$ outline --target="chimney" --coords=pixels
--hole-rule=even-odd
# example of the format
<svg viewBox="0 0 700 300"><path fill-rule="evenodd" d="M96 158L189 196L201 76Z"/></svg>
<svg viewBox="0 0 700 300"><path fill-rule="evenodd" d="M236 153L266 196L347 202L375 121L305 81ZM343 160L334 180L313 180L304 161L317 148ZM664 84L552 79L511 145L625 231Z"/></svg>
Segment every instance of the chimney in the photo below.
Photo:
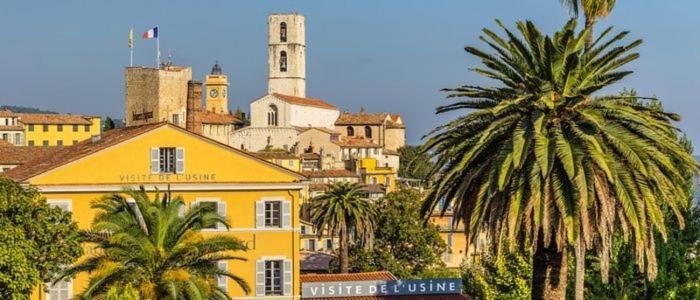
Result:
<svg viewBox="0 0 700 300"><path fill-rule="evenodd" d="M201 134L201 122L199 114L202 110L202 83L198 81L190 80L188 82L186 114L186 129L191 132Z"/></svg>

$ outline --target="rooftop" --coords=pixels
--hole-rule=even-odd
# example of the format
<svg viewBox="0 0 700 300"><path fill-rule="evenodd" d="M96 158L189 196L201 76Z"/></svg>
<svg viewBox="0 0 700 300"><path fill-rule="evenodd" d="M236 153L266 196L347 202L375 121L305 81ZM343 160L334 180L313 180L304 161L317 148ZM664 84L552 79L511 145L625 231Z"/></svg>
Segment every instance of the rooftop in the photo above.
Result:
<svg viewBox="0 0 700 300"><path fill-rule="evenodd" d="M355 148L381 148L381 146L369 140L362 137L347 137L338 141L334 141L332 142L342 147Z"/></svg>
<svg viewBox="0 0 700 300"><path fill-rule="evenodd" d="M307 171L301 172L304 173L302 174L310 178L316 178L339 177L357 177L359 176L355 173L351 171L343 169L333 169L329 170L309 171Z"/></svg>
<svg viewBox="0 0 700 300"><path fill-rule="evenodd" d="M286 102L299 105L312 106L323 108L327 109L338 110L337 106L328 103L321 99L309 98L304 98L274 93L272 95Z"/></svg>
<svg viewBox="0 0 700 300"><path fill-rule="evenodd" d="M275 152L258 151L260 152L256 152L250 153L253 155L263 159L298 159L298 157L292 154L284 152L274 151Z"/></svg>
<svg viewBox="0 0 700 300"><path fill-rule="evenodd" d="M51 124L74 125L91 125L92 123L89 116L78 115L60 114L46 114L24 113L18 113L19 121L24 124Z"/></svg>
<svg viewBox="0 0 700 300"><path fill-rule="evenodd" d="M220 114L208 111L200 111L196 113L202 124L214 124L223 125L234 124L238 124L243 123L239 119L234 116L230 114Z"/></svg>
<svg viewBox="0 0 700 300"><path fill-rule="evenodd" d="M302 283L309 282L324 282L347 281L369 281L373 280L380 281L385 281L398 280L394 275L387 271L379 271L377 272L353 273L331 274L304 274L300 275L300 280Z"/></svg>
<svg viewBox="0 0 700 300"><path fill-rule="evenodd" d="M16 117L17 115L17 113L15 113L9 110L0 110L0 117Z"/></svg>
<svg viewBox="0 0 700 300"><path fill-rule="evenodd" d="M6 142L0 140L0 164L13 165L21 165L54 152L62 148L56 147L45 147L23 146L14 146Z"/></svg>

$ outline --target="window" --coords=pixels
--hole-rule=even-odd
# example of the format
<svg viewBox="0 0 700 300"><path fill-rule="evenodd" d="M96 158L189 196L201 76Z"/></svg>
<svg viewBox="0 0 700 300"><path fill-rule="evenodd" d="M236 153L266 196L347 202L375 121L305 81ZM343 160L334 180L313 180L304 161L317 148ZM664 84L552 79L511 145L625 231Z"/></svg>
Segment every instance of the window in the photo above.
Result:
<svg viewBox="0 0 700 300"><path fill-rule="evenodd" d="M62 132L63 130L63 126L62 124L58 124L57 126L57 130L58 132Z"/></svg>
<svg viewBox="0 0 700 300"><path fill-rule="evenodd" d="M175 155L176 149L169 147L167 148L159 148L159 173L175 173L176 169Z"/></svg>
<svg viewBox="0 0 700 300"><path fill-rule="evenodd" d="M43 127L43 132L48 132L49 127L50 126L46 125L41 126Z"/></svg>
<svg viewBox="0 0 700 300"><path fill-rule="evenodd" d="M14 140L16 145L20 145L21 143L21 135L20 133L16 133L15 136L15 140Z"/></svg>
<svg viewBox="0 0 700 300"><path fill-rule="evenodd" d="M84 131L87 132L91 131L90 130L90 125L85 125L84 127Z"/></svg>
<svg viewBox="0 0 700 300"><path fill-rule="evenodd" d="M365 126L364 131L365 129L365 137L370 138L372 138L372 130L370 126Z"/></svg>
<svg viewBox="0 0 700 300"><path fill-rule="evenodd" d="M283 21L280 25L280 41L283 42L287 42L287 24L284 22Z"/></svg>
<svg viewBox="0 0 700 300"><path fill-rule="evenodd" d="M326 250L333 250L333 240L331 239L327 239L326 242Z"/></svg>
<svg viewBox="0 0 700 300"><path fill-rule="evenodd" d="M46 289L46 300L68 300L72 298L72 280L67 279L58 282L55 284L51 284L50 282L46 284L47 288Z"/></svg>
<svg viewBox="0 0 700 300"><path fill-rule="evenodd" d="M281 211L280 209L281 203L280 201L266 201L265 204L265 227L280 227Z"/></svg>
<svg viewBox="0 0 700 300"><path fill-rule="evenodd" d="M354 128L351 126L347 126L347 135L350 136L354 136Z"/></svg>
<svg viewBox="0 0 700 300"><path fill-rule="evenodd" d="M28 146L35 146L35 142L33 140L29 140L28 142Z"/></svg>
<svg viewBox="0 0 700 300"><path fill-rule="evenodd" d="M8 141L9 138L9 134L5 133L3 133L2 136L2 140L7 141Z"/></svg>
<svg viewBox="0 0 700 300"><path fill-rule="evenodd" d="M306 229L307 226L303 225L301 227L301 234L304 235L305 235L307 230Z"/></svg>
<svg viewBox="0 0 700 300"><path fill-rule="evenodd" d="M288 166L291 167L295 166L294 165L294 160L291 160L291 158L288 162Z"/></svg>
<svg viewBox="0 0 700 300"><path fill-rule="evenodd" d="M207 211L208 210L217 211L217 203L212 201L202 201L204 202L199 202L198 205L202 205L204 207L208 207ZM207 229L217 229L217 225L219 224L212 224L209 226L203 228Z"/></svg>
<svg viewBox="0 0 700 300"><path fill-rule="evenodd" d="M310 239L306 241L308 242L307 249L309 251L316 251L316 240L314 239Z"/></svg>
<svg viewBox="0 0 700 300"><path fill-rule="evenodd" d="M43 146L49 146L49 144L48 140L43 140L42 143Z"/></svg>
<svg viewBox="0 0 700 300"><path fill-rule="evenodd" d="M28 131L33 132L34 130L34 126L33 124L29 124L28 127Z"/></svg>
<svg viewBox="0 0 700 300"><path fill-rule="evenodd" d="M265 261L265 291L264 296L283 295L282 286L282 260L273 260L271 261Z"/></svg>
<svg viewBox="0 0 700 300"><path fill-rule="evenodd" d="M224 219L226 219L226 203L222 201L218 198L198 198L195 202L190 205L193 207L198 205L202 205L207 207L218 214ZM203 229L212 230L226 230L226 225L222 223L217 223L209 226ZM184 217L184 210L182 214Z"/></svg>
<svg viewBox="0 0 700 300"><path fill-rule="evenodd" d="M68 212L72 211L72 205L71 200L70 200L69 200L47 199L47 204L52 208L58 207L59 208L63 210Z"/></svg>
<svg viewBox="0 0 700 300"><path fill-rule="evenodd" d="M73 132L78 132L78 126L79 125L75 124L73 126L72 124Z"/></svg>
<svg viewBox="0 0 700 300"><path fill-rule="evenodd" d="M12 168L7 167L3 167L5 168L2 168L2 172L6 172L10 170Z"/></svg>
<svg viewBox="0 0 700 300"><path fill-rule="evenodd" d="M278 110L275 104L269 106L267 117L268 117L268 126L278 126Z"/></svg>
<svg viewBox="0 0 700 300"><path fill-rule="evenodd" d="M280 72L286 72L287 70L287 55L286 51L281 51L280 56Z"/></svg>
<svg viewBox="0 0 700 300"><path fill-rule="evenodd" d="M74 145L78 143L78 141L77 140L73 140L72 143L72 145Z"/></svg>
<svg viewBox="0 0 700 300"><path fill-rule="evenodd" d="M179 123L179 115L177 114L173 114L172 117L172 123L176 125L180 124Z"/></svg>
<svg viewBox="0 0 700 300"><path fill-rule="evenodd" d="M63 141L61 140L57 140L57 146L63 146Z"/></svg>

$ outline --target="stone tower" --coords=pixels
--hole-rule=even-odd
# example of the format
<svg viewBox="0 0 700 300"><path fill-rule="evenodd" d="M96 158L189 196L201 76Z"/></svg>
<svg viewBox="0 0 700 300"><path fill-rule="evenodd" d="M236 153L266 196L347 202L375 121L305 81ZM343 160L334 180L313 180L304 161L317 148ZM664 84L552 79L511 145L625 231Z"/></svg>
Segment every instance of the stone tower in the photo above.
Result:
<svg viewBox="0 0 700 300"><path fill-rule="evenodd" d="M277 93L299 97L306 97L306 76L305 53L305 19L303 15L299 14L270 14L268 18L268 94Z"/></svg>
<svg viewBox="0 0 700 300"><path fill-rule="evenodd" d="M132 126L167 121L181 127L185 127L188 81L192 79L192 71L190 67L174 66L168 66L161 68L137 67L127 67L125 71L125 114L126 126Z"/></svg>
<svg viewBox="0 0 700 300"><path fill-rule="evenodd" d="M221 68L217 62L213 67L210 74L206 76L206 110L220 114L229 114L228 106L227 89L229 83L227 80L227 76L223 74Z"/></svg>

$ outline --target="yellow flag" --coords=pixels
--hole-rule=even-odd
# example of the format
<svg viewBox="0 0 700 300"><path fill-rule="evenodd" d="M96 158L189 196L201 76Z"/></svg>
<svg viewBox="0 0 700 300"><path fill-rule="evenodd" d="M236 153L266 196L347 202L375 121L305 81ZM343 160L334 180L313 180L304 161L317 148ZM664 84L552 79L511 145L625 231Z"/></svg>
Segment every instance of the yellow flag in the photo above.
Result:
<svg viewBox="0 0 700 300"><path fill-rule="evenodd" d="M133 48L133 29L134 28L130 29L129 36L129 40L128 45L129 43L129 48Z"/></svg>

